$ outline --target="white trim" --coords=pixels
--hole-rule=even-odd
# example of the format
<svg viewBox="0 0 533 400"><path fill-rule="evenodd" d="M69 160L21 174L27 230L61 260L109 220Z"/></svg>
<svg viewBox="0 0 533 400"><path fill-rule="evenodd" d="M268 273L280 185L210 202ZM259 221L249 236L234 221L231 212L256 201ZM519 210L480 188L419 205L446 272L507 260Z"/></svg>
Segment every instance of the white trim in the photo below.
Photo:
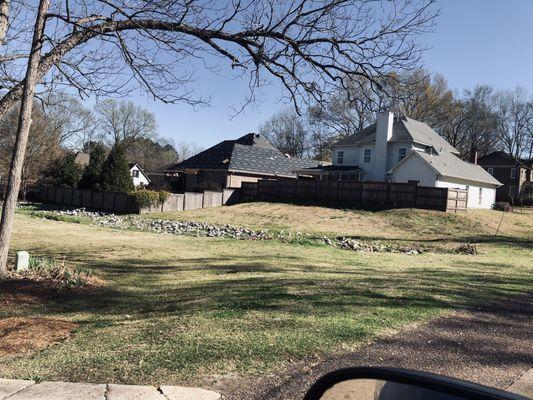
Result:
<svg viewBox="0 0 533 400"><path fill-rule="evenodd" d="M436 174L440 174L438 170L436 169L422 157L418 154L421 152L413 149L399 162L391 168L387 173L392 174L394 169L395 169L409 158L414 155L416 155L424 161Z"/></svg>

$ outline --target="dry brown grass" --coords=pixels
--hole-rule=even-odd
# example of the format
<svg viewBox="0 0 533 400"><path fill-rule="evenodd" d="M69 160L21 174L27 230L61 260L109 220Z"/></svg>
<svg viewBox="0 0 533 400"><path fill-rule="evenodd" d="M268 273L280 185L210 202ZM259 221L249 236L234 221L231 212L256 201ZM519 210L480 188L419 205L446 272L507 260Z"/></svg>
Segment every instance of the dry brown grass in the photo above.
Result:
<svg viewBox="0 0 533 400"><path fill-rule="evenodd" d="M241 204L234 206L176 212L152 214L148 218L163 218L167 219L199 221L264 229L287 230L368 238L417 240L422 239L429 240L441 238L455 240L481 235L493 235L503 214L504 219L498 233L503 236L517 236L523 238L533 237L533 209L506 213L490 210L473 210L463 214L454 214L435 211L414 209L396 209L380 211L370 211L342 209L274 203L257 202Z"/></svg>

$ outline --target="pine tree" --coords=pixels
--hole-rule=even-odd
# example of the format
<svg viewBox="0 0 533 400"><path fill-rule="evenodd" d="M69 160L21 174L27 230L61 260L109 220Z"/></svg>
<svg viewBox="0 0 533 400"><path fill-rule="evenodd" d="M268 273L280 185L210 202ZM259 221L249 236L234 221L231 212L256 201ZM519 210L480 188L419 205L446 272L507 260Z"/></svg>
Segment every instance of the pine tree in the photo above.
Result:
<svg viewBox="0 0 533 400"><path fill-rule="evenodd" d="M100 143L95 143L92 147L90 154L90 158L89 163L85 169L83 176L78 187L87 189L100 190L102 179L102 173L106 158L104 146Z"/></svg>
<svg viewBox="0 0 533 400"><path fill-rule="evenodd" d="M130 174L130 170L124 149L120 144L116 144L109 154L103 166L101 177L102 179L102 190L106 191L127 192L132 191L134 188L133 181Z"/></svg>
<svg viewBox="0 0 533 400"><path fill-rule="evenodd" d="M52 168L52 177L55 183L56 184L62 186L77 187L78 184L82 176L83 171L81 167L75 162L76 155L73 153L69 153L62 158L57 159L54 164Z"/></svg>

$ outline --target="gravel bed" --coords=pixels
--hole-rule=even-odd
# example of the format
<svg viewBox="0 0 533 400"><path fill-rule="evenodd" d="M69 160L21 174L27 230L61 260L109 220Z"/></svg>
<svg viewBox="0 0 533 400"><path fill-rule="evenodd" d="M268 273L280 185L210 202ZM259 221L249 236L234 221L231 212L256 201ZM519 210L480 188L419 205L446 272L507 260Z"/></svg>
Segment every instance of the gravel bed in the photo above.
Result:
<svg viewBox="0 0 533 400"><path fill-rule="evenodd" d="M344 237L315 236L307 233L286 231L273 232L268 230L258 230L226 224L215 224L192 221L178 221L162 219L150 219L140 216L124 215L118 215L110 213L89 210L84 208L74 209L49 209L39 211L43 215L49 214L84 218L89 220L91 224L117 229L133 229L164 234L204 237L218 237L242 240L277 240L285 243L302 244L319 244L356 252L401 253L414 255L430 251L417 245L399 245L376 241L367 241ZM464 244L451 251L460 254L477 254L477 247L471 244Z"/></svg>

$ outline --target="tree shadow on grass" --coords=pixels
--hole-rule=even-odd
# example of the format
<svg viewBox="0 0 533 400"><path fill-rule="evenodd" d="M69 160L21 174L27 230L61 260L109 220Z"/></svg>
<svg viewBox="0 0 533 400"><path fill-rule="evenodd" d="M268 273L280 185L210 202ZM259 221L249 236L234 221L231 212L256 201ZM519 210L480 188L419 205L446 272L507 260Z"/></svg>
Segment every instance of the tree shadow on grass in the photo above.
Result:
<svg viewBox="0 0 533 400"><path fill-rule="evenodd" d="M454 377L498 388L506 388L521 374L529 369L533 360L529 322L533 316L532 296L519 296L511 299L495 299L491 304L478 308L474 311L450 317L435 319L426 324L408 329L402 332L379 339L353 352L330 356L320 363L310 363L306 360L290 365L288 369L281 371L273 377L269 377L254 382L243 390L239 399L262 400L279 400L287 398L302 398L309 385L324 374L339 368L351 367L359 365L369 365L420 370ZM230 392L228 399L235 399Z"/></svg>
<svg viewBox="0 0 533 400"><path fill-rule="evenodd" d="M496 299L524 294L533 284L533 277L525 273L512 276L499 275L484 268L510 269L515 267L505 263L493 264L477 263L467 270L442 270L438 268L416 268L394 271L355 265L351 271L347 267L307 266L300 264L297 256L281 260L282 267L278 267L265 257L243 256L239 257L202 257L179 261L165 260L155 263L141 259L99 260L92 261L96 270L106 278L108 284L90 291L66 290L46 299L45 312L57 314L92 313L97 318L128 314L140 319L215 313L224 310L242 313L257 311L268 313L287 313L299 316L350 313L362 308L377 308L456 309L485 304ZM89 254L80 253L75 257L76 261L90 263Z"/></svg>

